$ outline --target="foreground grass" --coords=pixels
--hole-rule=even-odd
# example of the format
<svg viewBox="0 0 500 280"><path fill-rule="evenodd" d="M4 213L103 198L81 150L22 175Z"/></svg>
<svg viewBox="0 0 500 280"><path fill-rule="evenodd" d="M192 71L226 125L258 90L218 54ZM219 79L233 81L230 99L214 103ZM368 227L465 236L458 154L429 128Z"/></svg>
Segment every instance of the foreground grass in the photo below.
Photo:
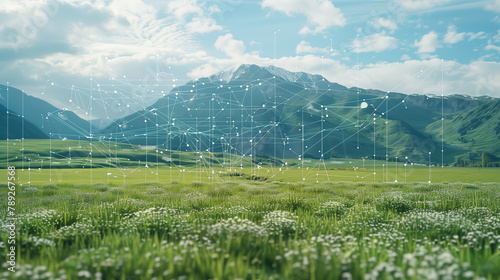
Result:
<svg viewBox="0 0 500 280"><path fill-rule="evenodd" d="M1 276L6 279L369 279L499 279L500 272L500 183L458 184L396 183L384 184L362 183L232 183L208 184L195 182L191 184L139 184L118 186L79 184L49 184L18 187L18 201L17 247L18 266L16 274L6 271ZM6 259L7 231L3 230L0 236L2 243L2 258ZM1 186L1 204L6 205L7 189Z"/></svg>

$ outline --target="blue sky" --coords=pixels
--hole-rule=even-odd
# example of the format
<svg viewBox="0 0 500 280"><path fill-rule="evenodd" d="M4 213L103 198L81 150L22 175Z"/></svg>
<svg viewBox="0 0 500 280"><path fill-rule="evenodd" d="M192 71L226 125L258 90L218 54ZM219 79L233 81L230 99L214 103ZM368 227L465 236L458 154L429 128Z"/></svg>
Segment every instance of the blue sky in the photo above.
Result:
<svg viewBox="0 0 500 280"><path fill-rule="evenodd" d="M0 5L0 83L9 83L30 93L82 114L86 111L84 101L76 106L74 100L77 95L88 95L89 89L106 91L108 102L115 90L122 104L133 103L133 108L149 104L174 85L221 71L242 63L253 63L264 66L276 65L289 70L322 74L331 81L344 85L420 94L465 94L473 96L486 95L500 97L500 0L471 1L447 0L354 1L342 0L205 0L142 0L84 1L66 0L28 1L4 0ZM134 101L138 95L142 102Z"/></svg>

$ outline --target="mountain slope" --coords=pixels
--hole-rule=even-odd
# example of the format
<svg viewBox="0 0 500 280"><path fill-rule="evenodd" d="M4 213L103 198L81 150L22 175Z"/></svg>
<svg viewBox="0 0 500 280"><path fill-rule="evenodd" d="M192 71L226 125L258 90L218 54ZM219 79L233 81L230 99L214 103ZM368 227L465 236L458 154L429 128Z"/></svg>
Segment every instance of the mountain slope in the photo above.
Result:
<svg viewBox="0 0 500 280"><path fill-rule="evenodd" d="M45 101L35 97L28 95L21 91L12 87L8 87L4 85L0 85L0 105L21 116L24 115L25 120L33 124L46 135L52 134L58 137L76 138L79 136L85 136L89 135L89 122L80 118L73 112L59 109Z"/></svg>
<svg viewBox="0 0 500 280"><path fill-rule="evenodd" d="M459 157L460 159L475 160L479 160L483 152L492 154L498 157L500 154L500 100L494 100L462 113L458 113L448 116L444 121L444 140L449 144L467 151L467 155ZM442 137L441 128L441 120L429 125L427 129L429 133L433 133L438 137Z"/></svg>
<svg viewBox="0 0 500 280"><path fill-rule="evenodd" d="M7 135L10 139L19 139L23 138L28 139L44 139L49 137L37 127L28 121L25 120L24 124L23 124L21 116L14 114L10 113L7 118L7 110L4 106L0 105L0 140L4 140L7 139ZM24 135L21 129L24 125ZM7 120L8 118L8 132L7 129Z"/></svg>

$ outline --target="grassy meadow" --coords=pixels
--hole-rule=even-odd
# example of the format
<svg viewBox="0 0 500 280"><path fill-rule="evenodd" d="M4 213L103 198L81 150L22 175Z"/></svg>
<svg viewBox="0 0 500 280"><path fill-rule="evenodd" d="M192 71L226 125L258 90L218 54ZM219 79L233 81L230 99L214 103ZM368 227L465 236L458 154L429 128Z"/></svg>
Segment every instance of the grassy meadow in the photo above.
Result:
<svg viewBox="0 0 500 280"><path fill-rule="evenodd" d="M24 185L17 188L17 243L17 272L13 273L6 271L0 276L4 279L498 279L500 275L500 183L372 183L340 182L304 183L247 181L218 183L138 183L125 185L100 183L52 183ZM1 234L2 256L6 257L8 232L4 226ZM0 184L2 205L7 203L7 187Z"/></svg>
<svg viewBox="0 0 500 280"><path fill-rule="evenodd" d="M215 279L346 279L500 279L500 177L496 168L462 168L412 163L407 159L402 160L336 159L321 160L305 159L273 160L269 158L242 156L220 153L171 151L102 141L93 143L72 140L0 141L0 148L10 151L0 162L1 166L15 166L16 272L7 271L8 265L5 261L0 279ZM0 173L0 203L5 206L0 209L0 252L5 260L10 252L9 236L14 233L7 225L7 207L12 195L7 184L7 169Z"/></svg>
<svg viewBox="0 0 500 280"><path fill-rule="evenodd" d="M30 168L17 169L17 179L20 184L68 183L76 184L81 183L104 183L112 185L122 185L149 182L169 182L188 183L195 182L214 183L231 182L270 181L314 183L329 182L374 182L395 182L397 177L398 182L429 182L429 166L407 166L406 173L403 164L399 164L396 172L395 163L390 163L393 167L386 168L381 165L386 163L378 160L374 175L373 167L364 169L332 168L305 167L303 171L299 167L283 168L274 168L268 165L261 169L251 168L221 168L215 169L203 167L183 166L152 168L139 167L126 169L110 168L95 168L47 169ZM432 183L458 182L463 183L488 182L500 182L499 168L431 167L430 178ZM0 180L5 183L7 176L6 171L0 174Z"/></svg>
<svg viewBox="0 0 500 280"><path fill-rule="evenodd" d="M0 151L10 151L0 161L0 166L16 166L18 184L69 183L77 184L85 182L91 184L98 182L114 185L122 185L146 182L170 182L175 181L180 183L203 182L208 183L262 181L272 181L314 183L329 181L334 182L344 181L357 182L430 182L434 183L453 182L467 183L484 182L500 182L497 168L465 168L445 166L441 168L440 163L431 162L431 167L426 163L412 163L412 159L398 159L384 160L335 158L322 160L308 159L272 159L258 156L254 157L223 153L192 152L165 150L154 147L145 147L102 141L93 142L91 150L89 141L69 140L27 140L18 140L0 141ZM1 172L0 181L5 182L7 177L6 172Z"/></svg>

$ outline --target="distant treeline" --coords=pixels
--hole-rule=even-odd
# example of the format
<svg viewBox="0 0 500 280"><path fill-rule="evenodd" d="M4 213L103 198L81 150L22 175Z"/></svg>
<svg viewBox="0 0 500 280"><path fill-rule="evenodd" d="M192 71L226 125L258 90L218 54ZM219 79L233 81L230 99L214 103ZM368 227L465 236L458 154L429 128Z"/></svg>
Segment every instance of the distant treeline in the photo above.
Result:
<svg viewBox="0 0 500 280"><path fill-rule="evenodd" d="M500 159L498 158L494 155L490 153L486 152L481 152L483 153L470 153L468 159L461 159L457 160L455 166L460 167L500 167Z"/></svg>

